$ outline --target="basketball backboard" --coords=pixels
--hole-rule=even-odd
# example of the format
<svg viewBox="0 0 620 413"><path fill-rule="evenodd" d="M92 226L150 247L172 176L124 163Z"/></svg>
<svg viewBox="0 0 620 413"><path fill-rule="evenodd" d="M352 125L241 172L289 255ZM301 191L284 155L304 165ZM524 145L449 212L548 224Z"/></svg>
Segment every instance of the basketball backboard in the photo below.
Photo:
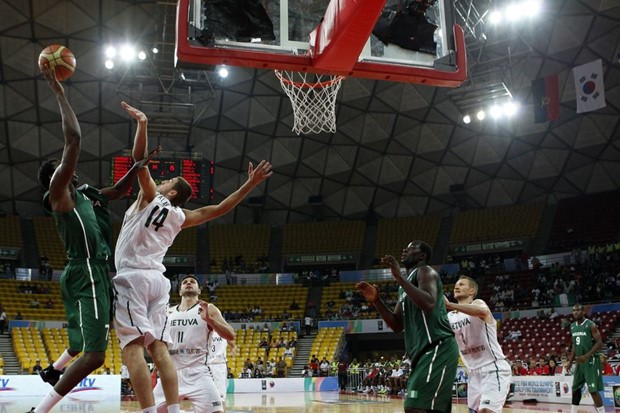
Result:
<svg viewBox="0 0 620 413"><path fill-rule="evenodd" d="M242 66L273 70L280 69L295 71L425 84L435 86L458 87L467 77L465 45L463 30L453 23L452 0L363 0L257 0L179 0L177 14L176 58L178 67L194 67L220 65ZM406 41L416 43L424 34L431 37L423 43L436 45L431 52L428 46L417 47L418 51L391 43L385 44L371 32L378 30L378 21L384 25L406 15L406 4L415 6L421 3L427 4L422 17L418 14L415 21L429 21L438 27L434 30L428 28L409 34L405 33ZM388 33L383 39L396 37L397 33ZM400 28L413 26L408 19Z"/></svg>

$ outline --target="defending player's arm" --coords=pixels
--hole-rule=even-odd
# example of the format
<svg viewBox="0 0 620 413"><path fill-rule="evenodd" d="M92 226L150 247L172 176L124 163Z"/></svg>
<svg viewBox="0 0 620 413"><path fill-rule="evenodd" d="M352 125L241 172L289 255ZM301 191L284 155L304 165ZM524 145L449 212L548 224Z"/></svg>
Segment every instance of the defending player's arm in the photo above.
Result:
<svg viewBox="0 0 620 413"><path fill-rule="evenodd" d="M594 343L590 349L586 354L576 357L575 361L580 364L585 363L603 347L603 342L600 333L596 324L592 323L590 331L593 339L594 339Z"/></svg>
<svg viewBox="0 0 620 413"><path fill-rule="evenodd" d="M386 323L394 332L398 332L402 331L404 327L400 302L397 302L394 311L390 311L380 297L377 287L366 282L367 281L362 281L355 286L361 294L365 297L367 301L373 305Z"/></svg>
<svg viewBox="0 0 620 413"><path fill-rule="evenodd" d="M233 327L229 324L226 321L221 314L220 310L214 305L210 305L203 301L199 301L201 318L206 322L224 339L228 341L234 341L236 337L236 334Z"/></svg>
<svg viewBox="0 0 620 413"><path fill-rule="evenodd" d="M253 189L273 174L271 170L271 164L263 159L255 169L250 161L248 168L248 179L239 189L231 194L225 199L217 205L207 206L194 210L190 210L184 209L186 218L183 224L182 228L186 228L199 225L206 222L223 215L227 213L237 206L249 193Z"/></svg>
<svg viewBox="0 0 620 413"><path fill-rule="evenodd" d="M137 121L137 127L132 150L132 156L136 162L140 161L147 157L148 135L147 130L148 120L145 114L141 111L129 105L125 102L122 102L121 105L131 117ZM142 208L152 201L157 194L157 187L147 168L143 168L138 171L138 182L140 187L140 191L138 195L137 202L140 208Z"/></svg>
<svg viewBox="0 0 620 413"><path fill-rule="evenodd" d="M55 94L57 99L61 115L64 140L64 148L60 164L55 171L51 179L49 190L50 193L49 198L52 210L56 212L65 212L69 211L75 207L75 203L71 195L70 189L70 185L74 177L81 148L81 130L75 114L65 95L64 89L55 76L55 69L47 66L41 68L41 72L47 81L50 87Z"/></svg>
<svg viewBox="0 0 620 413"><path fill-rule="evenodd" d="M471 304L460 304L451 302L446 299L446 308L450 311L454 310L472 316L480 318L483 321L487 323L495 323L492 314L489 308L483 300L478 299L474 300Z"/></svg>

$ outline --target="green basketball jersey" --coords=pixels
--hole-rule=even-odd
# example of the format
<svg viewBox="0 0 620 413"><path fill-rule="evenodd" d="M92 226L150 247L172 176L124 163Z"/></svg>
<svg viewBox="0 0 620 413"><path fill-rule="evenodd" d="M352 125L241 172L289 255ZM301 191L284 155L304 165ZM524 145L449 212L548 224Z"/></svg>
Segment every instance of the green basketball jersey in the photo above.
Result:
<svg viewBox="0 0 620 413"><path fill-rule="evenodd" d="M111 230L110 217L107 198L101 194L98 189L84 185L75 190L75 197L76 207L71 211L64 213L51 212L49 205L49 193L45 193L44 200L45 209L52 214L57 226L58 233L65 246L66 253L70 260L86 258L100 260L106 260L111 254Z"/></svg>
<svg viewBox="0 0 620 413"><path fill-rule="evenodd" d="M399 301L398 305L402 305L405 349L412 361L417 360L421 353L428 350L429 345L438 343L441 340L449 337L453 337L453 331L448 320L441 279L438 276L437 283L437 294L435 306L432 312L426 313L413 303L413 302L406 294L402 287L399 288ZM407 278L413 285L417 286L417 268Z"/></svg>
<svg viewBox="0 0 620 413"><path fill-rule="evenodd" d="M594 344L594 340L591 333L591 329L594 322L588 319L584 319L584 321L580 324L576 322L571 323L570 329L571 333L573 347L575 352L575 357L583 355L590 351Z"/></svg>

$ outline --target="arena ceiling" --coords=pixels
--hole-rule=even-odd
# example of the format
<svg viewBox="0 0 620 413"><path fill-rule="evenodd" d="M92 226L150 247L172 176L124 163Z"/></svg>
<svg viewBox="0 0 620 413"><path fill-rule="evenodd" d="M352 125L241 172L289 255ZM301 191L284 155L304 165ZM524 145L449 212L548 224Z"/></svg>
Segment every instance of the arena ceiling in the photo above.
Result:
<svg viewBox="0 0 620 413"><path fill-rule="evenodd" d="M554 203L563 198L620 188L620 67L620 3L616 0L543 0L543 16L522 25L487 26L483 14L499 0L454 0L458 8L473 7L481 17L467 34L470 79L457 90L347 78L338 96L336 133L300 137L293 133L291 106L272 72L234 67L225 81L206 71L173 72L171 59L163 54L150 71L104 69L102 51L104 44L132 39L146 45L166 40L164 23L171 2L94 0L0 0L0 210L28 217L42 214L36 172L42 158L60 157L63 145L57 103L39 74L36 61L41 48L56 42L70 47L78 58L78 70L65 88L80 120L83 134L82 152L77 173L82 181L99 186L109 183L110 158L132 145L132 124L119 105L121 98L153 112L151 143L161 143L166 151L195 151L216 162L215 198L217 202L244 182L248 161L271 160L276 174L251 195L262 198L257 207L244 206L218 222L249 223L259 216L260 222L274 225L316 219L363 219L370 216L385 218L452 212L459 208L480 208L531 202ZM509 122L463 122L458 97L501 81L522 104L520 114ZM603 63L607 107L587 114L576 114L572 67L601 58ZM555 73L560 74L561 120L534 124L531 80ZM160 100L168 103L153 110L146 103ZM123 202L114 209L117 219L127 205ZM311 205L309 196L322 196L322 203Z"/></svg>

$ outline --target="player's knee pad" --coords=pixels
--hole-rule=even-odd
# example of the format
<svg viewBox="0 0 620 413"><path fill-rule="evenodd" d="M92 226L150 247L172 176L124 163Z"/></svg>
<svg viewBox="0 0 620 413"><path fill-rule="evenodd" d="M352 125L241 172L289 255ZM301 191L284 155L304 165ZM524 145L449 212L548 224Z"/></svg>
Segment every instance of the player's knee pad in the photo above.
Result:
<svg viewBox="0 0 620 413"><path fill-rule="evenodd" d="M577 390L579 391L573 391L572 398L572 405L579 405L581 398L581 390Z"/></svg>

